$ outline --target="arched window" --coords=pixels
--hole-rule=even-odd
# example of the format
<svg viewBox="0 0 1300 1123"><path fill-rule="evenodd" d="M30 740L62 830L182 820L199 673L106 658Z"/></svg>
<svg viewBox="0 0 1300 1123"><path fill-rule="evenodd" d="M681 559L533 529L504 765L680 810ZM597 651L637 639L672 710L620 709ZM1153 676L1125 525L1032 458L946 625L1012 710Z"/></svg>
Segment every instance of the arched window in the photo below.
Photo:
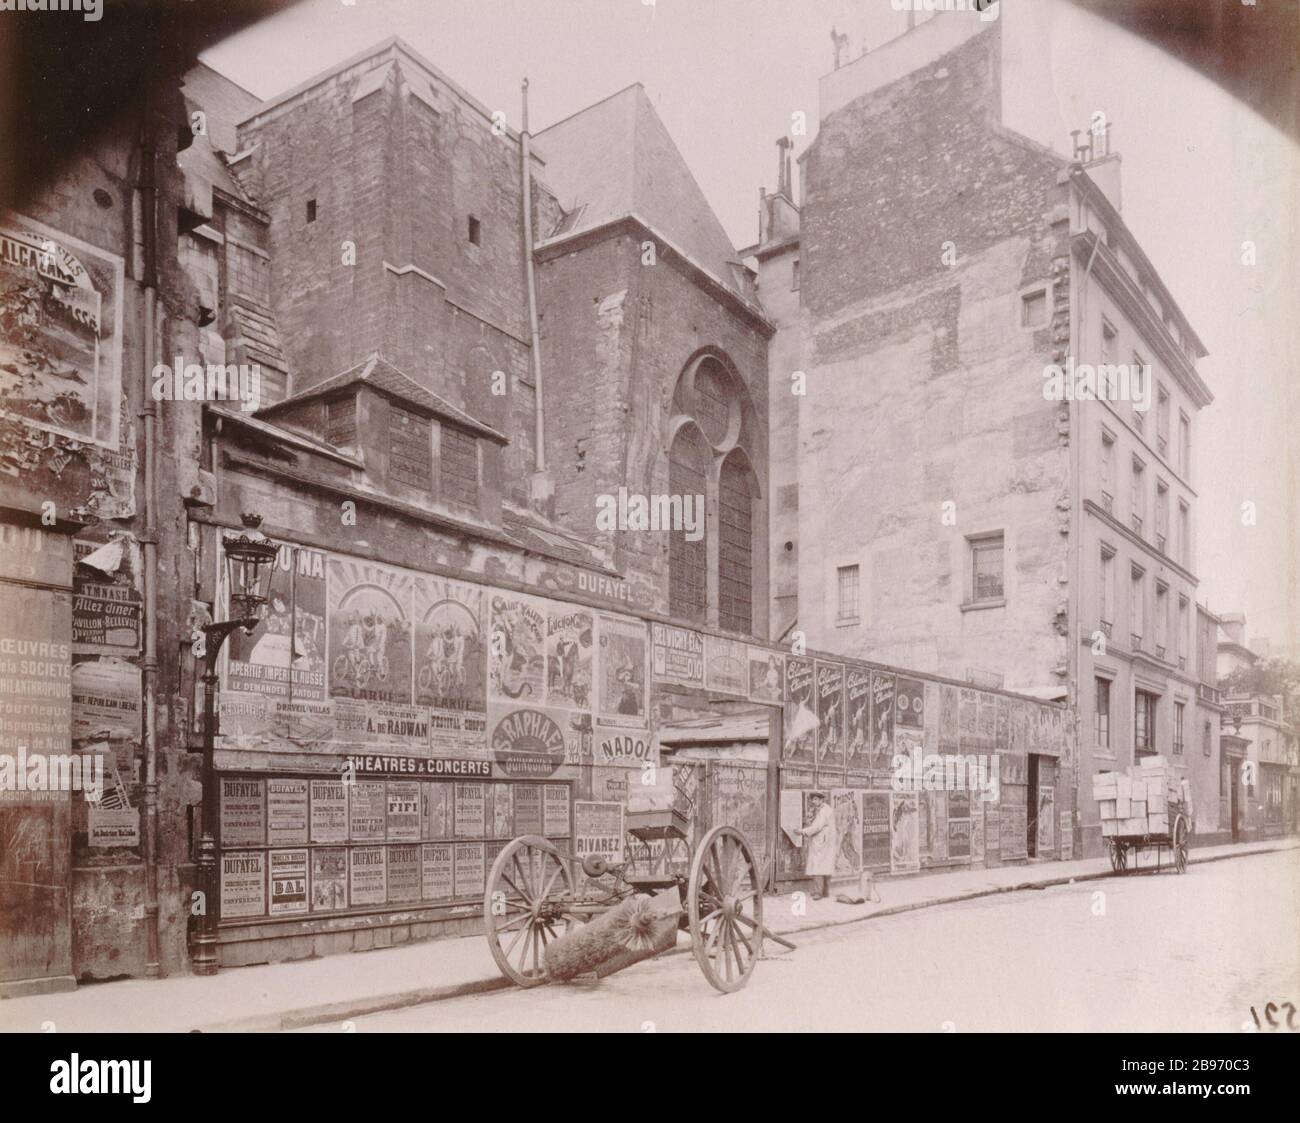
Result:
<svg viewBox="0 0 1300 1123"><path fill-rule="evenodd" d="M707 613L707 539L703 532L703 511L699 511L701 533L698 540L691 541L683 530L670 531L669 568L669 587L670 610L673 615L704 621ZM671 446L669 456L669 484L671 496L682 497L707 496L709 467L711 459L710 449L697 428L686 424L678 432Z"/></svg>
<svg viewBox="0 0 1300 1123"><path fill-rule="evenodd" d="M722 466L719 483L719 625L726 629L741 632L751 632L753 617L753 499L749 467L738 450L728 456Z"/></svg>

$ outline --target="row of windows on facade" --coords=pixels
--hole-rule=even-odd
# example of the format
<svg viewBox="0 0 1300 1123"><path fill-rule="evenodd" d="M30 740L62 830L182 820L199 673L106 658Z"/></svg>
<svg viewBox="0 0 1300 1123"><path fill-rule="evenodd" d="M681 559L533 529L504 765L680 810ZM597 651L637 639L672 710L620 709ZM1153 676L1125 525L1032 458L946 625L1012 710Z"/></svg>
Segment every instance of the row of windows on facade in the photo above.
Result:
<svg viewBox="0 0 1300 1123"><path fill-rule="evenodd" d="M969 536L966 540L969 566L969 595L965 603L969 605L992 604L1001 603L1005 597L1004 574L1004 534L999 531L985 534ZM839 623L857 622L860 618L860 568L856 563L837 567L836 582L837 603L836 618Z"/></svg>
<svg viewBox="0 0 1300 1123"><path fill-rule="evenodd" d="M1134 719L1134 735L1133 746L1135 757L1157 753L1157 720L1159 695L1135 688L1133 705ZM1098 749L1112 749L1111 724L1112 680L1098 676L1095 680L1094 743ZM1186 702L1174 701L1172 721L1172 754L1183 756L1185 749ZM1213 722L1205 721L1201 727L1202 754L1208 758L1213 752Z"/></svg>
<svg viewBox="0 0 1300 1123"><path fill-rule="evenodd" d="M475 215L468 215L466 225L466 236L469 243L476 245L481 244L481 222ZM310 224L316 222L318 217L318 202L313 198L306 201L306 222Z"/></svg>
<svg viewBox="0 0 1300 1123"><path fill-rule="evenodd" d="M1179 593L1177 600L1177 619L1173 620L1170 587L1162 581L1155 581L1154 628L1154 637L1147 634L1147 574L1141 566L1133 563L1130 568L1128 619L1130 648L1135 651L1151 651L1145 644L1153 639L1154 654L1161 659L1177 663L1180 670L1187 670L1187 640L1191 622L1191 602L1188 596ZM1116 551L1103 543L1100 550L1098 629L1108 639L1115 639L1116 604L1115 589ZM1198 643L1198 669L1204 678L1206 673L1205 654ZM1172 629L1176 650L1169 651L1169 637ZM1214 680L1212 673L1206 681Z"/></svg>
<svg viewBox="0 0 1300 1123"><path fill-rule="evenodd" d="M1190 504L1180 499L1178 503L1178 531L1175 554L1170 554L1168 547L1170 486L1164 479L1157 477L1154 520L1154 537L1147 537L1152 528L1146 521L1148 487L1145 461L1135 454L1131 462L1130 507L1130 525L1134 533L1146 541L1153 541L1159 552L1171 557L1186 568L1191 568ZM1102 506L1106 513L1115 518L1114 490L1115 484L1114 462L1116 438L1104 425L1101 432L1100 486Z"/></svg>

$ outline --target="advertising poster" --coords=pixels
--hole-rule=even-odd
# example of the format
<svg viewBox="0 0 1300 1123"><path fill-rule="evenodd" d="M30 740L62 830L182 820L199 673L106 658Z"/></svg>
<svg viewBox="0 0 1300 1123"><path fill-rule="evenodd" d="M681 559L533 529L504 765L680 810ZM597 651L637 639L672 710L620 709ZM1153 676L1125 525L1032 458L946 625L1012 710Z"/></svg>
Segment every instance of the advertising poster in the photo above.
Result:
<svg viewBox="0 0 1300 1123"><path fill-rule="evenodd" d="M748 674L748 696L751 701L772 705L783 705L785 694L785 655L781 653L751 646L747 650Z"/></svg>
<svg viewBox="0 0 1300 1123"><path fill-rule="evenodd" d="M543 778L553 775L565 763L582 763L583 754L590 761L592 731L590 714L562 710L514 709L493 705L489 710L490 748L493 759L506 777Z"/></svg>
<svg viewBox="0 0 1300 1123"><path fill-rule="evenodd" d="M308 780L293 778L268 778L267 785L268 844L274 846L305 844L308 840Z"/></svg>
<svg viewBox="0 0 1300 1123"><path fill-rule="evenodd" d="M748 693L748 657L746 644L706 634L705 639L705 683L708 690L720 693L746 697Z"/></svg>
<svg viewBox="0 0 1300 1123"><path fill-rule="evenodd" d="M393 904L419 901L421 894L421 849L419 845L401 845L388 847L388 903Z"/></svg>
<svg viewBox="0 0 1300 1123"><path fill-rule="evenodd" d="M1027 731L1029 711L1028 703L1018 700L1010 700L1009 729L1009 752L1019 755L1025 755L1029 750L1029 740Z"/></svg>
<svg viewBox="0 0 1300 1123"><path fill-rule="evenodd" d="M804 791L783 789L780 794L779 821L783 837L790 846L802 849L803 837L797 833L804 825Z"/></svg>
<svg viewBox="0 0 1300 1123"><path fill-rule="evenodd" d="M845 747L843 737L844 699L844 668L842 664L817 661L815 666L817 711L818 721L817 744L817 760L819 772L824 769L842 773L845 762Z"/></svg>
<svg viewBox="0 0 1300 1123"><path fill-rule="evenodd" d="M919 846L921 859L928 864L943 863L947 857L946 811L947 793L939 791L926 791L920 793L919 809L920 813L920 841Z"/></svg>
<svg viewBox="0 0 1300 1123"><path fill-rule="evenodd" d="M969 861L971 853L971 823L969 819L961 820L949 819L947 826L947 852L949 860L960 861Z"/></svg>
<svg viewBox="0 0 1300 1123"><path fill-rule="evenodd" d="M423 839L435 841L454 837L454 826L452 811L454 784L438 782L421 784L421 835Z"/></svg>
<svg viewBox="0 0 1300 1123"><path fill-rule="evenodd" d="M419 842L421 826L420 782L389 780L387 784L387 840L391 842Z"/></svg>
<svg viewBox="0 0 1300 1123"><path fill-rule="evenodd" d="M996 726L997 696L980 692L978 704L978 723L977 740L978 752L988 754L994 753L996 744Z"/></svg>
<svg viewBox="0 0 1300 1123"><path fill-rule="evenodd" d="M415 703L430 708L430 739L433 755L463 755L484 747L486 738L486 696L487 658L482 625L484 591L480 586L418 573L413 578Z"/></svg>
<svg viewBox="0 0 1300 1123"><path fill-rule="evenodd" d="M869 765L873 771L890 769L892 763L895 719L895 675L886 672L872 671L872 711L873 744Z"/></svg>
<svg viewBox="0 0 1300 1123"><path fill-rule="evenodd" d="M979 800L972 801L970 824L970 857L972 861L983 861L985 857L985 804Z"/></svg>
<svg viewBox="0 0 1300 1123"><path fill-rule="evenodd" d="M456 842L454 846L454 898L471 898L480 897L484 892L486 881L485 851L483 842Z"/></svg>
<svg viewBox="0 0 1300 1123"><path fill-rule="evenodd" d="M941 683L940 688L938 731L938 752L945 754L956 754L960 747L959 699L960 691L958 687Z"/></svg>
<svg viewBox="0 0 1300 1123"><path fill-rule="evenodd" d="M849 664L845 671L845 685L844 689L845 709L844 731L846 754L846 766L849 772L865 773L869 770L870 752L873 741L870 719L871 670Z"/></svg>
<svg viewBox="0 0 1300 1123"><path fill-rule="evenodd" d="M1027 856L1027 809L1026 805L1027 791L1024 786L1012 786L1003 782L1001 790L1000 817L1000 855L1003 861Z"/></svg>
<svg viewBox="0 0 1300 1123"><path fill-rule="evenodd" d="M652 672L656 681L700 688L704 688L704 665L703 636L699 633L683 628L651 622L651 640Z"/></svg>
<svg viewBox="0 0 1300 1123"><path fill-rule="evenodd" d="M732 825L741 831L749 841L760 868L768 857L766 849L767 823L767 785L766 766L747 763L720 761L714 762L710 785L710 795L713 809L712 822Z"/></svg>
<svg viewBox="0 0 1300 1123"><path fill-rule="evenodd" d="M641 774L621 767L607 768L597 766L591 769L591 799L598 801L616 801L626 805L630 792L639 790L641 786Z"/></svg>
<svg viewBox="0 0 1300 1123"><path fill-rule="evenodd" d="M593 761L597 766L642 769L648 765L657 767L659 762L659 745L646 730L618 732L597 730Z"/></svg>
<svg viewBox="0 0 1300 1123"><path fill-rule="evenodd" d="M347 852L345 848L314 848L311 852L311 911L334 911L347 908Z"/></svg>
<svg viewBox="0 0 1300 1123"><path fill-rule="evenodd" d="M115 536L106 544L74 539L74 559L72 631L74 654L133 654L139 652L141 645L142 597L137 584L140 567L140 547L124 536Z"/></svg>
<svg viewBox="0 0 1300 1123"><path fill-rule="evenodd" d="M140 845L139 809L130 807L110 808L92 802L87 806L88 846L95 848L135 847Z"/></svg>
<svg viewBox="0 0 1300 1123"><path fill-rule="evenodd" d="M892 872L916 872L920 869L919 832L919 792L890 792L890 817L891 833L890 866Z"/></svg>
<svg viewBox="0 0 1300 1123"><path fill-rule="evenodd" d="M1036 849L1038 857L1047 857L1055 849L1056 811L1054 804L1054 785L1040 785L1038 791Z"/></svg>
<svg viewBox="0 0 1300 1123"><path fill-rule="evenodd" d="M862 867L862 856L861 847L863 832L861 813L860 792L854 789L837 788L831 790L831 801L835 818L835 828L838 842L835 861L835 876L860 874Z"/></svg>
<svg viewBox="0 0 1300 1123"><path fill-rule="evenodd" d="M223 918L266 916L267 900L265 853L261 851L225 851L220 856L221 869L220 888L221 914Z"/></svg>
<svg viewBox="0 0 1300 1123"><path fill-rule="evenodd" d="M487 785L479 783L456 783L455 788L455 838L480 839L484 834Z"/></svg>
<svg viewBox="0 0 1300 1123"><path fill-rule="evenodd" d="M994 751L1003 751L1010 743L1010 712L1011 706L1010 699L1000 696L996 696L996 721L994 747Z"/></svg>
<svg viewBox="0 0 1300 1123"><path fill-rule="evenodd" d="M544 833L544 827L542 809L542 790L539 784L518 784L514 786L515 820L515 828L517 835L540 835Z"/></svg>
<svg viewBox="0 0 1300 1123"><path fill-rule="evenodd" d="M611 863L621 863L623 859L624 825L624 805L614 802L575 801L573 805L573 834L574 852L580 859L589 856L599 857Z"/></svg>
<svg viewBox="0 0 1300 1123"><path fill-rule="evenodd" d="M593 703L594 617L592 611L554 602L545 602L546 701L550 706L570 709L591 710Z"/></svg>
<svg viewBox="0 0 1300 1123"><path fill-rule="evenodd" d="M984 803L985 813L985 826L984 837L986 854L996 859L1000 857L1001 834L1000 819L1000 808L997 802Z"/></svg>
<svg viewBox="0 0 1300 1123"><path fill-rule="evenodd" d="M960 696L959 707L959 750L963 753L976 753L980 751L978 743L978 721L979 707L977 691L965 687L959 689Z"/></svg>
<svg viewBox="0 0 1300 1123"><path fill-rule="evenodd" d="M786 659L786 698L784 720L784 743L782 762L813 765L815 760L818 726L815 672L814 660L792 656Z"/></svg>
<svg viewBox="0 0 1300 1123"><path fill-rule="evenodd" d="M308 851L304 849L274 850L269 852L270 886L270 902L269 913L274 916L308 911L307 879L308 875Z"/></svg>
<svg viewBox="0 0 1300 1123"><path fill-rule="evenodd" d="M37 428L79 441L116 450L119 446L120 403L124 401L121 375L124 259L23 216L0 211L0 412Z"/></svg>
<svg viewBox="0 0 1300 1123"><path fill-rule="evenodd" d="M1065 860L1071 860L1073 856L1072 816L1070 810L1064 810L1059 813L1060 859Z"/></svg>
<svg viewBox="0 0 1300 1123"><path fill-rule="evenodd" d="M350 822L350 836L353 841L384 841L386 837L386 785L384 781L358 781L350 786L349 804Z"/></svg>
<svg viewBox="0 0 1300 1123"><path fill-rule="evenodd" d="M596 672L598 677L597 726L640 728L646 726L648 712L646 670L647 650L645 622L624 617L601 614L598 618L598 646Z"/></svg>
<svg viewBox="0 0 1300 1123"><path fill-rule="evenodd" d="M924 683L920 680L899 675L896 681L895 704L896 726L914 729L922 729L924 725Z"/></svg>
<svg viewBox="0 0 1300 1123"><path fill-rule="evenodd" d="M564 785L543 785L543 834L549 838L564 837L570 835L569 802L569 788Z"/></svg>
<svg viewBox="0 0 1300 1123"><path fill-rule="evenodd" d="M514 838L513 785L505 783L489 785L492 796L492 817L489 837L496 839L509 839Z"/></svg>
<svg viewBox="0 0 1300 1123"><path fill-rule="evenodd" d="M349 878L350 902L353 907L368 905L384 905L387 900L387 856L384 846L371 847L352 847L349 852Z"/></svg>
<svg viewBox="0 0 1300 1123"><path fill-rule="evenodd" d="M258 693L267 697L319 702L325 700L326 608L326 564L324 552L282 543L272 572L267 604L251 636L240 629L230 635L224 653L226 661L225 685L228 690ZM219 582L224 600L226 576L223 565L219 571ZM237 537L236 532L226 531L224 537Z"/></svg>
<svg viewBox="0 0 1300 1123"><path fill-rule="evenodd" d="M106 656L83 659L73 664L71 670L72 733L74 743L119 740L139 741L141 736L142 690L140 668L120 658Z"/></svg>
<svg viewBox="0 0 1300 1123"><path fill-rule="evenodd" d="M940 684L927 680L924 684L924 709L923 713L924 749L926 753L935 754L939 753L938 739L940 700Z"/></svg>
<svg viewBox="0 0 1300 1123"><path fill-rule="evenodd" d="M515 701L521 705L540 705L544 703L546 674L545 620L541 604L529 598L513 594L491 593L488 653L489 696L500 701Z"/></svg>
<svg viewBox="0 0 1300 1123"><path fill-rule="evenodd" d="M331 697L403 704L412 704L412 636L411 632L412 574L399 570L359 560L329 557L327 567L329 693Z"/></svg>
<svg viewBox="0 0 1300 1123"><path fill-rule="evenodd" d="M954 820L967 819L971 818L972 794L967 791L952 791L947 794L947 817L950 822ZM978 801L978 795L973 798Z"/></svg>
<svg viewBox="0 0 1300 1123"><path fill-rule="evenodd" d="M427 901L439 901L452 899L454 895L453 870L453 844L449 842L424 843L421 849L422 877L422 898Z"/></svg>
<svg viewBox="0 0 1300 1123"><path fill-rule="evenodd" d="M312 779L310 783L310 840L314 843L337 843L346 842L348 838L348 786L339 781Z"/></svg>
<svg viewBox="0 0 1300 1123"><path fill-rule="evenodd" d="M890 805L891 793L880 791L865 791L860 793L862 809L862 859L864 867L872 869L888 869L891 865L891 810Z"/></svg>
<svg viewBox="0 0 1300 1123"><path fill-rule="evenodd" d="M220 779L220 843L223 848L254 845L258 846L266 844L265 780L223 776Z"/></svg>
<svg viewBox="0 0 1300 1123"><path fill-rule="evenodd" d="M1002 754L998 756L999 772L999 780L1001 785L1025 785L1027 781L1027 756L1018 754Z"/></svg>

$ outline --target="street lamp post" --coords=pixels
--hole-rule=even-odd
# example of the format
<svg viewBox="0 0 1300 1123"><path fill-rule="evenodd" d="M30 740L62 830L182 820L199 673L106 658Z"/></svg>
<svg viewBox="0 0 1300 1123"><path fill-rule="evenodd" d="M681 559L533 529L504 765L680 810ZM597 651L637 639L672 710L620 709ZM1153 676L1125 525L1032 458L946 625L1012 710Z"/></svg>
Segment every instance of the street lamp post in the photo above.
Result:
<svg viewBox="0 0 1300 1123"><path fill-rule="evenodd" d="M220 892L216 844L213 828L220 810L214 764L216 720L217 657L227 637L241 627L250 635L260 620L279 547L260 533L261 516L243 514L244 532L237 537L224 537L222 543L226 569L230 620L203 625L204 701L202 758L202 830L197 861L198 884L203 897L203 912L199 915L192 942L192 964L197 975L214 975L218 972L217 933L220 917Z"/></svg>

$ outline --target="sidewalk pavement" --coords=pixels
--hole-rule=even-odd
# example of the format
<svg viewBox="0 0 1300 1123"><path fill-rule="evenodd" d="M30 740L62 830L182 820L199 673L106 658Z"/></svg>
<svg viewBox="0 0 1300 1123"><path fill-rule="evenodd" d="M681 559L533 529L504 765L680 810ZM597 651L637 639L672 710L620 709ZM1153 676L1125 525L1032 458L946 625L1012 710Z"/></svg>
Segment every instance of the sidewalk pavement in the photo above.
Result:
<svg viewBox="0 0 1300 1123"><path fill-rule="evenodd" d="M89 984L73 992L0 1000L0 1032L99 1032L276 1031L342 1020L447 998L502 989L510 985L500 974L482 937L476 935L287 963L226 969L217 977L186 976ZM764 904L764 923L770 930L784 937L966 899L1111 876L1108 860L1102 858L942 873L876 882L881 902L852 907L830 899L797 903L791 895L767 897ZM1300 847L1300 839L1288 838L1193 849L1188 857L1193 864ZM782 950L769 943L768 955ZM683 935L678 952L690 942Z"/></svg>

